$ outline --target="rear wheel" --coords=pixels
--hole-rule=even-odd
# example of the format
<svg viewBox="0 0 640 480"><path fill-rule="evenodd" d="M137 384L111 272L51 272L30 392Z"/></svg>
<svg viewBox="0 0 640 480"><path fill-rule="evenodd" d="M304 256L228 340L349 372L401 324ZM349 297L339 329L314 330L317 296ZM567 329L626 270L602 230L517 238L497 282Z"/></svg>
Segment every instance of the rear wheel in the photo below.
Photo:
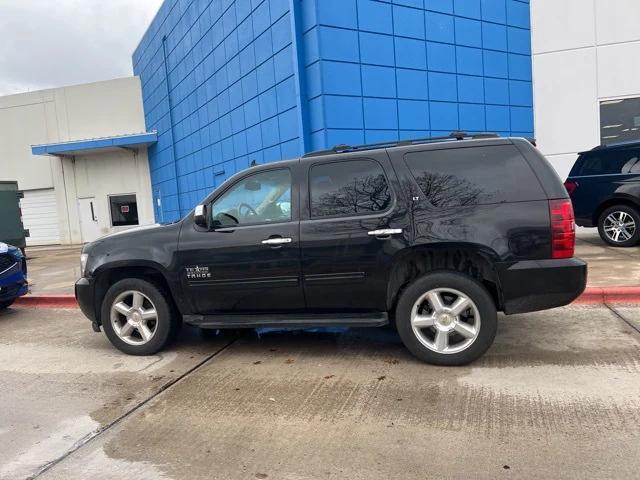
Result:
<svg viewBox="0 0 640 480"><path fill-rule="evenodd" d="M114 346L125 353L133 355L153 355L169 344L177 335L181 322L167 298L167 294L154 284L144 280L134 278L121 280L113 285L108 291L103 301L101 313L102 324L106 335Z"/></svg>
<svg viewBox="0 0 640 480"><path fill-rule="evenodd" d="M625 205L619 205L610 207L603 211L598 220L598 230L601 237L604 241L610 245L620 247L630 247L636 245L640 240L640 215L636 209Z"/></svg>
<svg viewBox="0 0 640 480"><path fill-rule="evenodd" d="M0 302L0 310L3 310L11 306L15 301L15 299L10 299L12 300L8 300Z"/></svg>
<svg viewBox="0 0 640 480"><path fill-rule="evenodd" d="M465 275L454 272L434 272L415 280L401 295L396 311L396 320L398 332L406 347L417 357L426 362L438 365L463 365L471 362L483 355L493 342L497 328L497 311L493 300L485 288L477 281Z"/></svg>

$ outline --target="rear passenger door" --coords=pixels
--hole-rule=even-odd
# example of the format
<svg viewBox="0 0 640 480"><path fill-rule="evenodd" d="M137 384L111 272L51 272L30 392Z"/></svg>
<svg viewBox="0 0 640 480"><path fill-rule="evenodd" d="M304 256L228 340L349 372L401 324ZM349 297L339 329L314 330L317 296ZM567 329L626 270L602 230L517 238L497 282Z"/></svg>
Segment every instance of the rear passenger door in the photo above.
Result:
<svg viewBox="0 0 640 480"><path fill-rule="evenodd" d="M307 309L315 312L353 312L386 310L387 273L394 254L404 247L408 224L403 202L398 201L398 186L396 177L386 152L373 152L371 156L331 156L302 160L307 174L307 180L301 187L302 208L300 231L303 279Z"/></svg>

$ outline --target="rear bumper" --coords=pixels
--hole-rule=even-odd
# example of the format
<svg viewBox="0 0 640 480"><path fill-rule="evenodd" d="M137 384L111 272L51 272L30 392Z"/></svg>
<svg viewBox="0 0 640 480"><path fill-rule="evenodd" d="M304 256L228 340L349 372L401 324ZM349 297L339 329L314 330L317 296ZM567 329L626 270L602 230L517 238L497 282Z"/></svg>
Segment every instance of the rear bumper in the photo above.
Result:
<svg viewBox="0 0 640 480"><path fill-rule="evenodd" d="M80 278L75 285L75 296L79 306L84 315L95 324L97 323L94 300L94 283L93 279L85 278Z"/></svg>
<svg viewBox="0 0 640 480"><path fill-rule="evenodd" d="M587 276L587 264L579 258L561 259L537 260L502 263L497 265L498 274L501 286L504 312L508 314L530 312L553 308L569 304L583 292L586 286Z"/></svg>
<svg viewBox="0 0 640 480"><path fill-rule="evenodd" d="M576 218L575 221L576 225L583 227L587 227L591 228L596 226L593 222L591 218Z"/></svg>

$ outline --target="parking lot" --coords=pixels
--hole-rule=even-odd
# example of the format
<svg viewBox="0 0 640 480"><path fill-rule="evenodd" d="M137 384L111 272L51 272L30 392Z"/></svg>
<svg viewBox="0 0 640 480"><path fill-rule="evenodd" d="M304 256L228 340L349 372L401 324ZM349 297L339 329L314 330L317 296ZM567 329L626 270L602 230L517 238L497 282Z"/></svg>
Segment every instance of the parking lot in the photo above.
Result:
<svg viewBox="0 0 640 480"><path fill-rule="evenodd" d="M176 346L156 357L129 357L113 349L103 335L93 333L78 310L11 309L0 314L0 474L0 478L176 478L268 478L279 479L336 478L586 478L632 478L640 466L640 308L634 306L570 306L542 313L502 317L495 344L480 361L463 368L440 368L414 361L391 329L346 330L339 332L282 332L204 337L192 328L185 328Z"/></svg>

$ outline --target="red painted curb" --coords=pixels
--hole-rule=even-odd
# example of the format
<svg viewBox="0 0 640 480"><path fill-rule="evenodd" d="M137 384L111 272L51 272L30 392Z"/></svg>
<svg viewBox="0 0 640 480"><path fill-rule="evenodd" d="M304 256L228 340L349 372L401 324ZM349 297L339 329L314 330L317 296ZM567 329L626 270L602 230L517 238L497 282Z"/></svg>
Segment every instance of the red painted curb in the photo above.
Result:
<svg viewBox="0 0 640 480"><path fill-rule="evenodd" d="M572 304L601 304L605 303L640 304L640 287L588 287Z"/></svg>
<svg viewBox="0 0 640 480"><path fill-rule="evenodd" d="M57 308L62 309L79 308L74 295L26 295L16 299L14 305L18 307L33 308Z"/></svg>
<svg viewBox="0 0 640 480"><path fill-rule="evenodd" d="M640 287L589 287L572 303L577 305L586 304L601 304L606 303L629 304L640 304ZM74 295L27 295L17 299L14 305L18 307L31 308L58 308L62 309L75 308L79 308Z"/></svg>

